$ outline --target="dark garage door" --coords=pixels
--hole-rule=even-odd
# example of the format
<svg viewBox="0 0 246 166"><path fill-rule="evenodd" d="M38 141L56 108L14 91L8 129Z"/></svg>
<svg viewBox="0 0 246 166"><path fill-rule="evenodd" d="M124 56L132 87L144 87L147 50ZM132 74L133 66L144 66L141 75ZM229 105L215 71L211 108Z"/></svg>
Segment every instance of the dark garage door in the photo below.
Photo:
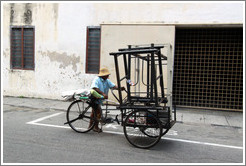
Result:
<svg viewBox="0 0 246 166"><path fill-rule="evenodd" d="M173 100L177 106L215 109L222 110L237 110L242 111L243 107L243 28L176 28L175 53L174 69L173 96Z"/></svg>

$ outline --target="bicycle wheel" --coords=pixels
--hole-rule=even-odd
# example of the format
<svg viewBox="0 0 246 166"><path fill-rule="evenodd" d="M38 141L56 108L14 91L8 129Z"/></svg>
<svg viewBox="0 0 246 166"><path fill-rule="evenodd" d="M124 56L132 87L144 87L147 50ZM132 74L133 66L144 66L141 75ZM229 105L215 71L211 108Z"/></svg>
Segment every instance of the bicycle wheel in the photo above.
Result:
<svg viewBox="0 0 246 166"><path fill-rule="evenodd" d="M162 135L162 126L160 122L156 117L156 116L149 112L150 111L142 110L136 110L129 114L126 118L123 125L124 131L125 136L129 143L136 147L141 148L148 148L152 147L158 143ZM153 118L152 120L152 124L148 124L146 118L147 120L147 114L149 115L151 114Z"/></svg>
<svg viewBox="0 0 246 166"><path fill-rule="evenodd" d="M90 105L87 103L83 101L78 100L71 103L72 104L68 107L67 114L67 121L70 127L75 131L81 133L85 133L89 131L94 127L95 123L95 115L94 113L92 119L91 117L92 109ZM90 121L92 121L91 124L90 126Z"/></svg>

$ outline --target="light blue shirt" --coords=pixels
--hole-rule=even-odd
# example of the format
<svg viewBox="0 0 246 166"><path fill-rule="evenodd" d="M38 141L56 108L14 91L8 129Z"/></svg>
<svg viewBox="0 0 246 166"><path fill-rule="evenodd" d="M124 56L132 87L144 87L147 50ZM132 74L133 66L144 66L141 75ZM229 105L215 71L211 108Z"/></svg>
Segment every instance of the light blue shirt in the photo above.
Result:
<svg viewBox="0 0 246 166"><path fill-rule="evenodd" d="M105 80L104 79L100 77L96 77L93 81L91 85L91 89L96 88L97 88L101 91L107 95L108 95L109 88L110 89L112 88L115 87L115 84L110 81L109 79Z"/></svg>

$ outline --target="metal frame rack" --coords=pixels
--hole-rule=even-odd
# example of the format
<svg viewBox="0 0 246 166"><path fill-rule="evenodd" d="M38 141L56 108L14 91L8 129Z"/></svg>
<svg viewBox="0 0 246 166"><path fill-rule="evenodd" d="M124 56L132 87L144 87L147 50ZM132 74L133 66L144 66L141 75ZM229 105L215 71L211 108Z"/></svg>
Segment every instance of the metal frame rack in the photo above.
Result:
<svg viewBox="0 0 246 166"><path fill-rule="evenodd" d="M110 53L111 56L114 56L115 67L117 83L117 87L121 87L123 80L125 80L127 89L127 95L125 99L123 99L122 92L118 89L118 94L119 98L117 99L121 105L118 108L121 110L123 118L127 113L127 110L141 110L139 109L151 110L160 120L165 119L164 128L171 128L176 121L176 110L172 111L172 106L171 108L166 105L169 102L165 93L163 67L166 63L167 57L162 54L160 50L164 48L164 45L156 45L152 44L149 46L133 46L129 45L128 48L120 49L116 52ZM137 80L135 86L139 85L139 89L134 91L132 85L130 84L132 75L132 70L135 70L135 75L137 75ZM123 65L124 71L120 72L121 66L119 66L119 57L123 57ZM146 64L146 75L143 74L144 64ZM133 67L133 61L137 59L136 68ZM141 69L142 71L142 83L140 80ZM142 61L142 68L141 68L138 61ZM125 73L122 78L119 73ZM172 119L172 113L174 113L174 119ZM143 87L145 87L145 91L143 91ZM144 83L144 78L147 83Z"/></svg>

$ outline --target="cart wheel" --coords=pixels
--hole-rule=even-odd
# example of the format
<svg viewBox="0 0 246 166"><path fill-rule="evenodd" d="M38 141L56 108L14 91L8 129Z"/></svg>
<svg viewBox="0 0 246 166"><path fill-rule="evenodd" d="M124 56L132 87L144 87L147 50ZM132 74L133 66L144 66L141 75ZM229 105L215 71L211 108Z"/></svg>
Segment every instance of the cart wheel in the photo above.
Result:
<svg viewBox="0 0 246 166"><path fill-rule="evenodd" d="M140 128L141 132L142 132L146 135L150 137L154 137L154 138L159 136L160 135L153 134L153 133L149 131L147 127L142 127ZM159 119L162 125L162 132L161 136L164 136L169 130L169 128L166 128L167 124L167 122L164 122ZM151 121L154 121L155 123L155 119L152 119L152 114L151 117L148 118L148 120L151 124Z"/></svg>
<svg viewBox="0 0 246 166"><path fill-rule="evenodd" d="M162 135L163 136L170 130L168 129L164 129Z"/></svg>
<svg viewBox="0 0 246 166"><path fill-rule="evenodd" d="M140 132L142 132L149 137L153 137L154 138L159 136L154 134L153 134L150 132L148 130L145 126L144 128L139 129L142 131ZM161 135L162 136L164 136L169 130L170 129L166 129L164 127Z"/></svg>
<svg viewBox="0 0 246 166"><path fill-rule="evenodd" d="M67 122L72 129L77 132L81 133L85 133L89 131L93 128L95 124L95 114L93 114L94 116L93 118L90 117L92 112L92 109L90 105L85 102L78 100L71 103L72 104L68 107L67 114ZM92 121L91 127L90 125L89 127L90 121L91 119Z"/></svg>
<svg viewBox="0 0 246 166"><path fill-rule="evenodd" d="M157 117L148 111L144 110L136 110L129 114L126 118L123 125L124 131L125 136L129 143L136 147L141 148L148 148L152 147L158 143L162 135L162 127L161 123L157 118ZM146 119L147 119L147 115L151 115L152 117L151 123L148 123Z"/></svg>

